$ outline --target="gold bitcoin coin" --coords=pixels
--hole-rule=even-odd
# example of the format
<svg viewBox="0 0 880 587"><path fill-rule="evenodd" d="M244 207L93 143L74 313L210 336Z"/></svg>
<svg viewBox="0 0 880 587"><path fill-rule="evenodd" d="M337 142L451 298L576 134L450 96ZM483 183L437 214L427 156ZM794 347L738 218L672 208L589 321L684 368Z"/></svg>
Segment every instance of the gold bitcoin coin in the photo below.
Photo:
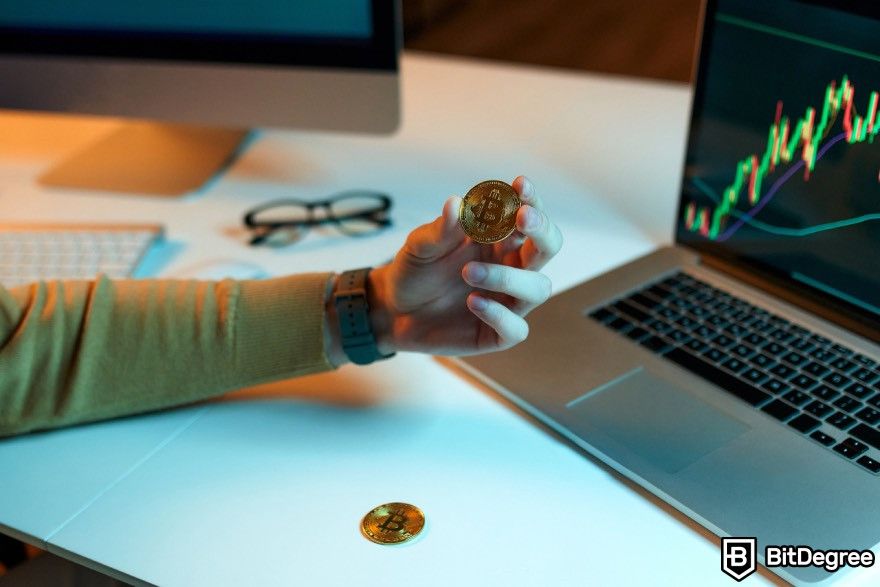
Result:
<svg viewBox="0 0 880 587"><path fill-rule="evenodd" d="M385 545L402 543L410 540L420 533L425 523L425 517L420 509L412 505L405 503L394 502L381 505L368 512L361 521L361 531L365 538L375 543Z"/></svg>
<svg viewBox="0 0 880 587"><path fill-rule="evenodd" d="M504 182L496 180L488 180L480 183L471 188L463 198L459 211L459 222L466 234L474 241L485 244L496 243L508 237L514 230L517 211L521 204L519 197L513 187Z"/></svg>

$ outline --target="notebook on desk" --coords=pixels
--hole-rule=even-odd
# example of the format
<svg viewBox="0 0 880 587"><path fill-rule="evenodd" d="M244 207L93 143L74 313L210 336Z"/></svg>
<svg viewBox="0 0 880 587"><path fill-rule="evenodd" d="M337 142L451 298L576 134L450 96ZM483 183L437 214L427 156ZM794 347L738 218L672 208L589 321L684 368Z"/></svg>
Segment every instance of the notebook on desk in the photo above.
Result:
<svg viewBox="0 0 880 587"><path fill-rule="evenodd" d="M875 4L816 0L714 0L707 2L674 244L556 296L530 316L531 337L524 343L506 352L463 359L462 365L552 428L718 535L743 538L755 557L790 582L819 582L833 577L828 567L767 561L764 548L773 545L806 545L814 549L873 549L880 541L880 510L872 505L880 495L880 270L876 252L880 249L880 120L877 103L880 90L880 9ZM728 572L739 580L754 566Z"/></svg>

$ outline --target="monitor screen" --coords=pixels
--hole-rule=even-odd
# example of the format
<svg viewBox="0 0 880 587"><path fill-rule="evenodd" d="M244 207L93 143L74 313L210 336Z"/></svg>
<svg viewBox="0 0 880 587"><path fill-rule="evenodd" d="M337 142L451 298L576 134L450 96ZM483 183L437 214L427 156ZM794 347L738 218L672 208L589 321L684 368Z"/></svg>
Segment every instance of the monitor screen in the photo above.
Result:
<svg viewBox="0 0 880 587"><path fill-rule="evenodd" d="M394 32L386 30L391 19L379 12L390 10L388 3L365 0L161 0L146 2L125 2L105 0L4 0L0 15L0 52L65 55L89 55L150 59L207 61L377 68L380 55L387 66L389 52L379 48Z"/></svg>
<svg viewBox="0 0 880 587"><path fill-rule="evenodd" d="M750 0L718 0L709 2L678 218L677 241L758 270L852 314L880 319L880 117L877 112L880 82L880 10L871 2L788 0L757 2Z"/></svg>

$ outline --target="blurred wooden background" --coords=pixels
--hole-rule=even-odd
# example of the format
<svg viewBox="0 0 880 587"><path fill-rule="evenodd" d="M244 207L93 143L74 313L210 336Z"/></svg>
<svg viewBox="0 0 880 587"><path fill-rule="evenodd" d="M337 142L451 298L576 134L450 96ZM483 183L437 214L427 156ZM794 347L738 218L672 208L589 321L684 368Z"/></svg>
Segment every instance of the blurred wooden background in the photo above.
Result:
<svg viewBox="0 0 880 587"><path fill-rule="evenodd" d="M701 0L403 0L405 42L406 48L506 61L689 82Z"/></svg>

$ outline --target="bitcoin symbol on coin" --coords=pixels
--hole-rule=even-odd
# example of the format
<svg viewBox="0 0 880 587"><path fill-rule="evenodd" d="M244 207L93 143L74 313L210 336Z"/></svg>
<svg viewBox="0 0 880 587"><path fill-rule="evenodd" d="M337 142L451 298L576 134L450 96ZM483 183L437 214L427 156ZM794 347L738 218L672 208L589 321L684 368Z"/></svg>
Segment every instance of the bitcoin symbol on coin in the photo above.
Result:
<svg viewBox="0 0 880 587"><path fill-rule="evenodd" d="M404 503L395 502L378 506L366 514L361 522L361 532L367 539L379 544L397 544L410 540L421 532L425 523L424 515L418 507Z"/></svg>
<svg viewBox="0 0 880 587"><path fill-rule="evenodd" d="M400 512L395 512L384 521L380 526L378 527L387 532L394 531L399 531L403 529L405 523L409 520Z"/></svg>
<svg viewBox="0 0 880 587"><path fill-rule="evenodd" d="M498 242L508 237L514 231L516 215L521 203L518 195L512 186L501 181L489 180L480 183L471 188L464 197L459 212L459 222L466 234L476 242L487 244Z"/></svg>

